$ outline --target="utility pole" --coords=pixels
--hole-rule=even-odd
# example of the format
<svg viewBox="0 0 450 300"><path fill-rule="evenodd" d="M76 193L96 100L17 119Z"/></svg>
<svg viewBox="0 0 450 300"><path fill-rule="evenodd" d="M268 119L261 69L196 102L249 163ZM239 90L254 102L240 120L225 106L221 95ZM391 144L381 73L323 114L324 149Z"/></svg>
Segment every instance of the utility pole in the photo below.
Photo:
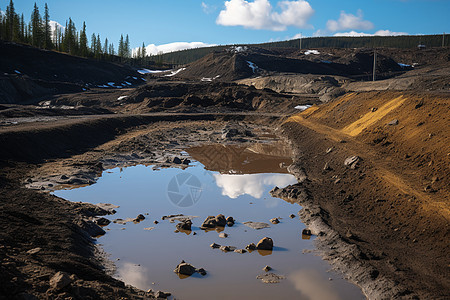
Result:
<svg viewBox="0 0 450 300"><path fill-rule="evenodd" d="M373 81L376 81L376 51L374 48L374 53L373 68Z"/></svg>
<svg viewBox="0 0 450 300"><path fill-rule="evenodd" d="M302 48L302 33L300 33L299 44L300 51Z"/></svg>

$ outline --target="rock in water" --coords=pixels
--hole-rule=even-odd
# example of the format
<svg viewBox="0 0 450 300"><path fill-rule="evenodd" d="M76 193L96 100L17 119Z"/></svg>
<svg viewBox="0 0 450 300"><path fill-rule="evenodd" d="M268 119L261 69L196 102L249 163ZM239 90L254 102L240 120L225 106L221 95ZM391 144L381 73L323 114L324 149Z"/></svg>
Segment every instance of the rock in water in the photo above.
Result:
<svg viewBox="0 0 450 300"><path fill-rule="evenodd" d="M208 216L203 223L202 222L201 228L212 228L216 227L215 217L213 216Z"/></svg>
<svg viewBox="0 0 450 300"><path fill-rule="evenodd" d="M181 262L183 263L178 264L175 270L174 271L175 273L185 275L190 276L196 272L196 268L190 264L185 262Z"/></svg>
<svg viewBox="0 0 450 300"><path fill-rule="evenodd" d="M228 236L229 235L223 232L219 234L219 237L222 238L227 238Z"/></svg>
<svg viewBox="0 0 450 300"><path fill-rule="evenodd" d="M225 227L225 226L227 222L224 215L222 214L220 214L215 217L216 226Z"/></svg>
<svg viewBox="0 0 450 300"><path fill-rule="evenodd" d="M184 230L191 231L191 229L192 221L188 220L184 220L186 221L181 222L176 225L176 228L179 230Z"/></svg>
<svg viewBox="0 0 450 300"><path fill-rule="evenodd" d="M220 248L221 246L221 245L214 243L209 246L214 249L216 248Z"/></svg>
<svg viewBox="0 0 450 300"><path fill-rule="evenodd" d="M269 266L267 264L263 269L263 271L268 272L273 269Z"/></svg>
<svg viewBox="0 0 450 300"><path fill-rule="evenodd" d="M234 217L229 216L226 220L226 224L230 227L232 227L235 223L234 219L232 218Z"/></svg>
<svg viewBox="0 0 450 300"><path fill-rule="evenodd" d="M274 283L278 283L283 279L285 279L285 276L272 273L268 273L260 275L259 275L255 278L260 279L265 283L271 284Z"/></svg>
<svg viewBox="0 0 450 300"><path fill-rule="evenodd" d="M260 240L256 246L257 249L260 250L273 250L273 241L272 239L268 237L264 237L264 238Z"/></svg>
<svg viewBox="0 0 450 300"><path fill-rule="evenodd" d="M310 229L303 229L302 231L302 235L304 235L311 236L312 234Z"/></svg>
<svg viewBox="0 0 450 300"><path fill-rule="evenodd" d="M277 218L274 218L270 219L270 221L272 224L276 224L280 223L279 219Z"/></svg>
<svg viewBox="0 0 450 300"><path fill-rule="evenodd" d="M50 287L55 290L59 290L65 287L71 283L72 281L70 277L67 273L59 271L50 279Z"/></svg>
<svg viewBox="0 0 450 300"><path fill-rule="evenodd" d="M253 243L252 243L246 246L247 251L248 250L252 250L250 251L255 250L256 250L256 245Z"/></svg>

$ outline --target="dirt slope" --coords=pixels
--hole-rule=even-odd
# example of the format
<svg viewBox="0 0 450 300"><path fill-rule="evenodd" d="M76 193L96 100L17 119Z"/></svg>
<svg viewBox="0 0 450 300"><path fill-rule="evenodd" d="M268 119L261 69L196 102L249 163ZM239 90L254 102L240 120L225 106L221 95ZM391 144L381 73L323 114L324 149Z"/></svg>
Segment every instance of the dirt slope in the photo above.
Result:
<svg viewBox="0 0 450 300"><path fill-rule="evenodd" d="M450 290L448 242L450 238L449 167L449 127L448 112L450 108L450 97L446 95L435 95L387 92L350 93L333 102L306 111L289 119L283 126L284 130L296 149L298 163L306 169L311 182L307 183L315 202L323 208L322 216L344 239L357 245L364 255L363 259L371 263L381 275L396 283L404 291L397 295L402 298L418 297L424 299L444 299ZM344 166L345 159L354 155L361 158L355 170Z"/></svg>

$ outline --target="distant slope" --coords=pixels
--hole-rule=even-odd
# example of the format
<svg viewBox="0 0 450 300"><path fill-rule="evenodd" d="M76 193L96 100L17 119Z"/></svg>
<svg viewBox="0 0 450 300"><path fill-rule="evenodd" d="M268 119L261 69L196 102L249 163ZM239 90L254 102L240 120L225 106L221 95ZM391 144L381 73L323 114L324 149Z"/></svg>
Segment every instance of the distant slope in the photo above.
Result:
<svg viewBox="0 0 450 300"><path fill-rule="evenodd" d="M37 97L58 93L75 92L82 91L83 88L112 83L119 84L124 82L125 80L130 83L142 83L136 70L131 67L119 64L83 58L57 52L38 49L30 46L8 42L0 41L0 103L22 103L32 101Z"/></svg>
<svg viewBox="0 0 450 300"><path fill-rule="evenodd" d="M315 48L372 48L377 47L400 48L416 48L420 43L429 47L438 47L442 46L442 39L443 35L409 35L407 36L383 36L361 37L317 37L303 38L301 42L302 49ZM161 57L163 61L174 64L186 64L197 60L214 51L220 51L231 46L219 46L186 50L163 54ZM294 39L285 41L248 45L264 48L300 48L300 39ZM446 47L450 47L450 34L446 34L444 43Z"/></svg>

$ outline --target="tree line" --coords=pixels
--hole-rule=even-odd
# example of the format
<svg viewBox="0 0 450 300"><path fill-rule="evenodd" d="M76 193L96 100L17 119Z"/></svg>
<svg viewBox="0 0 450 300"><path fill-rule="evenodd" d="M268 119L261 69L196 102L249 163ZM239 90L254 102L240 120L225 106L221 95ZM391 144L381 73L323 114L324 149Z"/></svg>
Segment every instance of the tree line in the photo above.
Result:
<svg viewBox="0 0 450 300"><path fill-rule="evenodd" d="M45 4L43 17L41 14L39 8L35 2L28 25L24 20L24 14L17 13L14 6L13 0L11 0L6 9L5 13L1 13L0 7L0 40L4 40L31 45L41 49L54 50L67 53L74 55L112 61L129 61L132 57L132 53L128 33L126 36L121 35L118 45L117 52L114 44L106 37L103 41L99 34L92 33L89 41L87 36L85 21L79 31L71 18L67 20L64 27L55 24L52 29L48 5ZM138 57L142 59L146 57L145 49L144 45L138 52Z"/></svg>

